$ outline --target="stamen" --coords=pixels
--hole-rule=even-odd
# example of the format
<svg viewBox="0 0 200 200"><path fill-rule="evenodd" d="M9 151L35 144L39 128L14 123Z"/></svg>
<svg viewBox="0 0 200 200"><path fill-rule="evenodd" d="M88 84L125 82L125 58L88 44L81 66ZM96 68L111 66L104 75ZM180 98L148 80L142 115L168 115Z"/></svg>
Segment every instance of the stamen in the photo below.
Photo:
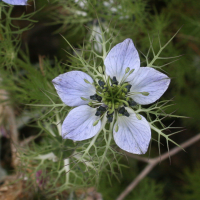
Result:
<svg viewBox="0 0 200 200"><path fill-rule="evenodd" d="M99 103L92 101L87 104L92 107L97 106L103 105L103 103L99 102L101 103Z"/></svg>
<svg viewBox="0 0 200 200"><path fill-rule="evenodd" d="M111 79L112 85L118 85L118 82L115 76L114 76L112 80Z"/></svg>
<svg viewBox="0 0 200 200"><path fill-rule="evenodd" d="M124 115L124 116L129 117L130 115L127 110L125 110Z"/></svg>
<svg viewBox="0 0 200 200"><path fill-rule="evenodd" d="M100 103L102 99L102 97L96 94L95 94L91 96L90 95L90 99L99 101Z"/></svg>
<svg viewBox="0 0 200 200"><path fill-rule="evenodd" d="M118 132L119 127L117 122L115 129L115 132Z"/></svg>
<svg viewBox="0 0 200 200"><path fill-rule="evenodd" d="M83 80L88 84L92 84L86 79Z"/></svg>
<svg viewBox="0 0 200 200"><path fill-rule="evenodd" d="M81 100L87 101L89 100L83 97L80 98L83 99Z"/></svg>
<svg viewBox="0 0 200 200"><path fill-rule="evenodd" d="M110 114L108 114L110 112L107 112L107 121L110 123L112 122L113 118L113 116L114 112Z"/></svg>
<svg viewBox="0 0 200 200"><path fill-rule="evenodd" d="M133 73L135 69L132 69L126 77L126 72L122 78L121 83L121 85L124 81L125 83L125 81L128 77L129 75Z"/></svg>
<svg viewBox="0 0 200 200"><path fill-rule="evenodd" d="M132 69L129 73L129 75L133 73L135 69Z"/></svg>
<svg viewBox="0 0 200 200"><path fill-rule="evenodd" d="M129 106L133 106L137 105L137 104L134 100L130 98L130 100L128 100Z"/></svg>
<svg viewBox="0 0 200 200"><path fill-rule="evenodd" d="M124 107L121 107L118 111L118 113L123 115L127 117L131 116L130 115Z"/></svg>
<svg viewBox="0 0 200 200"><path fill-rule="evenodd" d="M99 86L103 88L104 89L105 82L101 80L98 81Z"/></svg>
<svg viewBox="0 0 200 200"><path fill-rule="evenodd" d="M143 118L138 114L136 112L136 116L138 120L141 120Z"/></svg>
<svg viewBox="0 0 200 200"><path fill-rule="evenodd" d="M141 92L142 95L147 96L150 94L147 92Z"/></svg>
<svg viewBox="0 0 200 200"><path fill-rule="evenodd" d="M97 116L101 116L106 110L106 108L102 106L99 106L97 109L96 113L94 114Z"/></svg>
<svg viewBox="0 0 200 200"><path fill-rule="evenodd" d="M130 85L126 85L125 87L127 90L127 92L130 92L130 88L133 86L129 84Z"/></svg>
<svg viewBox="0 0 200 200"><path fill-rule="evenodd" d="M124 106L123 108L122 106L118 111L118 113L123 114L124 114L125 110Z"/></svg>
<svg viewBox="0 0 200 200"><path fill-rule="evenodd" d="M96 120L93 124L93 126L96 126L98 124L99 120Z"/></svg>
<svg viewBox="0 0 200 200"><path fill-rule="evenodd" d="M145 96L148 96L150 94L147 92L129 92L127 95L127 96L131 96L135 94L141 94Z"/></svg>
<svg viewBox="0 0 200 200"><path fill-rule="evenodd" d="M128 66L125 71L126 75L130 70L130 68Z"/></svg>

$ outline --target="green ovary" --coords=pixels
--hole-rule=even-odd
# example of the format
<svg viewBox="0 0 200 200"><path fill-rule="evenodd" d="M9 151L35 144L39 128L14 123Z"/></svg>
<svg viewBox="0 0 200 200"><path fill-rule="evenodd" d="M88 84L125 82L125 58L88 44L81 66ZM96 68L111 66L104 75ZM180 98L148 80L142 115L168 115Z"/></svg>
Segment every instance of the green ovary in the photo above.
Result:
<svg viewBox="0 0 200 200"><path fill-rule="evenodd" d="M126 97L127 91L128 91L126 87L129 84L125 83L121 85L114 85L116 84L111 85L106 84L104 87L104 89L100 92L102 96L102 102L106 105L108 106L108 111L109 113L113 113L115 109L121 108L120 107L124 104L128 106L128 102L129 98Z"/></svg>

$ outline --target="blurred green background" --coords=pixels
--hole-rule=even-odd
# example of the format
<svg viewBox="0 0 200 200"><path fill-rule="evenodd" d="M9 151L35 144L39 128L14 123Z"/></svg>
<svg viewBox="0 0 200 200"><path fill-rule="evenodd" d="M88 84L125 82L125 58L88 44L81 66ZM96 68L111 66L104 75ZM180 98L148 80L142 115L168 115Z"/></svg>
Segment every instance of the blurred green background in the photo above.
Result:
<svg viewBox="0 0 200 200"><path fill-rule="evenodd" d="M55 58L59 61L66 63L70 63L69 57L63 49L72 52L70 48L61 36L64 36L74 47L79 48L90 39L91 33L91 29L98 25L97 19L97 15L103 26L108 27L115 37L115 44L121 42L128 37L133 40L136 47L140 52L141 65L146 66L145 59L142 55L147 53L149 46L149 37L151 38L156 53L159 49L158 42L158 34L163 45L180 29L177 35L172 41L163 51L161 57L170 57L182 55L178 60L162 68L172 79L169 89L161 99L173 99L174 106L167 110L167 112L172 112L176 110L176 114L190 117L186 119L178 119L166 118L164 121L165 125L169 125L174 121L174 126L179 127L184 127L187 129L173 136L173 140L180 144L199 133L200 127L200 15L200 1L196 0L125 0L121 1L109 0L84 0L80 1L76 0L35 0L35 3L29 2L30 6L15 6L12 10L12 14L13 18L21 16L24 13L29 14L34 13L31 19L36 21L32 22L25 20L17 20L13 19L12 23L17 27L21 29L31 24L33 25L29 30L23 31L20 37L20 49L25 52L29 51L30 64L35 67L39 62L39 56L53 64ZM165 200L169 199L178 200L196 200L200 199L200 167L199 163L200 157L200 142L197 142L184 151L180 152L171 158L171 162L166 160L157 165L148 175L125 199L130 200L148 200L161 199ZM146 165L132 158L125 158L120 161L129 168L122 168L122 175L119 175L119 182L115 177L111 177L112 184L109 183L107 176L103 177L97 190L100 192L105 200L111 200L116 198ZM7 166L10 164L6 159L6 146L1 145L1 154L2 165ZM159 155L156 142L152 142L150 157L155 157ZM14 91L11 92L12 100L16 108L22 103ZM167 150L164 139L160 141L164 144L161 148L161 153L165 153ZM159 60L156 64L161 65L165 64L167 60ZM21 134L25 137L24 129L21 129ZM170 143L170 150L175 146ZM169 59L168 63L176 59ZM5 138L1 138L4 144ZM17 57L22 58L19 53Z"/></svg>

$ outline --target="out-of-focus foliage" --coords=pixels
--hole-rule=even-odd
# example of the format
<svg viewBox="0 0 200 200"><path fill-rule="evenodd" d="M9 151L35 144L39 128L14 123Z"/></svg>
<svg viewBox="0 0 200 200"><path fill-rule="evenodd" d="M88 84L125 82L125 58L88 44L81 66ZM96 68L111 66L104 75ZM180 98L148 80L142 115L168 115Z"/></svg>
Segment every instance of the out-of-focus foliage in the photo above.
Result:
<svg viewBox="0 0 200 200"><path fill-rule="evenodd" d="M176 193L177 200L195 200L200 198L200 193L199 189L200 183L200 163L196 164L193 170L192 170L188 168L184 170L184 174L179 178L181 178L183 182L182 181L182 186L179 192Z"/></svg>
<svg viewBox="0 0 200 200"><path fill-rule="evenodd" d="M98 19L105 30L112 34L113 40L112 46L130 37L140 52L141 66L147 66L145 58L151 42L156 54L159 50L159 36L162 46L182 27L174 39L163 51L161 55L162 58L155 63L160 66L166 63L165 57L184 55L176 62L172 62L177 59L171 59L172 63L162 68L172 79L171 84L165 98L171 99L173 97L177 107L169 108L167 112L173 112L176 108L178 113L192 118L178 120L178 126L187 126L189 133L200 129L199 119L200 115L200 22L200 2L195 0L137 0L133 1L127 0L43 0L39 1L35 0L35 7L32 3L25 9L10 6L2 8L2 20L0 26L0 64L1 88L9 92L10 96L9 104L13 104L20 122L29 123L28 131L22 134L27 135L32 131L39 141L19 150L23 164L20 169L30 181L29 188L34 185L35 191L39 191L35 174L40 170L44 170L44 177L49 181L48 188L44 193L44 197L57 195L68 189L71 193L71 188L76 189L80 187L95 184L94 176L98 174L95 168L97 159L81 160L81 166L74 165L70 176L73 180L69 185L65 184L68 179L66 172L68 168L68 160L62 161L69 156L67 152L71 153L69 147L75 145L67 141L67 144L58 137L59 126L57 126L65 117L70 108L66 107L54 108L48 106L30 107L25 104L36 104L47 105L53 102L59 103L60 101L54 90L51 80L60 74L72 69L71 66L80 67L80 63L76 60L76 56L74 52L65 41L63 37L76 48L76 52L80 54L80 47L86 50L91 50L93 38L98 40L95 35L95 31L99 31L98 26ZM106 173L102 177L99 189L105 200L115 199L140 171L141 167L136 164L130 166L134 173L125 174L126 169L121 172L114 161L108 166L103 166ZM127 199L133 200L148 199L164 199L173 198L173 194L162 194L162 189L166 185L160 186L149 178L140 183ZM175 199L182 199L186 200L199 199L199 190L200 184L198 167L193 172L187 171L184 181L189 183L184 186L182 191ZM152 156L157 156L157 142L152 142ZM186 136L180 134L175 136L178 143ZM103 50L93 46L95 53ZM48 154L49 158L45 160L40 156ZM77 148L84 149L84 145L80 143ZM89 58L89 51L84 51L85 56ZM155 173L160 175L157 179L168 174ZM70 59L66 51L75 57ZM79 153L76 158L71 161L80 160ZM182 170L182 166L178 164L178 170ZM63 194L63 198L67 198L68 194ZM60 112L60 119L55 115ZM117 183L117 179L121 180L121 184ZM23 13L27 12L24 16L17 13ZM111 173L116 176L110 178ZM35 23L33 28L30 22ZM153 58L152 52L149 58ZM166 168L170 168L168 162ZM171 179L170 185L174 184ZM60 160L55 161L59 156ZM160 168L165 164L161 163ZM54 110L54 114L49 113ZM55 138L52 134L57 134ZM84 179L80 180L81 175ZM54 154L49 155L52 151ZM58 180L54 181L57 176Z"/></svg>

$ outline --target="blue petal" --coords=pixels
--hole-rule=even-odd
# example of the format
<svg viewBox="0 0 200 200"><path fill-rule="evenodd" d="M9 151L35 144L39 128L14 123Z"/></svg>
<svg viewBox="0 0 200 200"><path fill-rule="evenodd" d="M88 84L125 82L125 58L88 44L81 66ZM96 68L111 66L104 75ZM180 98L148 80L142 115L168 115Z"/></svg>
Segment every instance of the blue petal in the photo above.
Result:
<svg viewBox="0 0 200 200"><path fill-rule="evenodd" d="M79 71L72 71L60 75L54 79L52 81L56 89L59 96L64 103L69 106L77 106L81 105L88 104L88 101L85 101L80 98L83 97L87 99L90 99L90 96L94 95L96 92L96 90L94 86L85 82L84 79L88 80L91 83L93 83L93 79L90 76L83 72Z"/></svg>
<svg viewBox="0 0 200 200"><path fill-rule="evenodd" d="M4 2L12 5L27 5L27 1L29 0L3 0Z"/></svg>
<svg viewBox="0 0 200 200"><path fill-rule="evenodd" d="M131 39L127 39L120 43L118 44L112 48L105 59L104 63L106 68L106 74L112 78L115 76L119 82L123 79L122 78L125 74L126 68L129 67L131 71L132 70L134 69L135 71L125 80L127 81L131 80L131 78L136 72L139 69L140 65L140 59L137 51Z"/></svg>
<svg viewBox="0 0 200 200"><path fill-rule="evenodd" d="M99 121L94 127L93 124L95 121L100 119L100 117L99 116L95 116L96 108L92 108L86 105L81 105L83 106L79 106L71 110L65 119L62 125L62 137L65 139L71 139L75 141L80 141L88 139L92 137L97 134L101 127L101 121Z"/></svg>
<svg viewBox="0 0 200 200"><path fill-rule="evenodd" d="M136 102L141 105L150 104L154 102L160 98L164 93L167 89L170 83L170 78L166 75L152 68L148 67L140 67L140 68L137 73L136 73L134 78L130 81L130 83L132 86L130 90L130 92L147 92L150 94L147 96L145 96L141 94L137 93L132 95L131 98Z"/></svg>
<svg viewBox="0 0 200 200"><path fill-rule="evenodd" d="M135 113L129 108L126 108L130 115L129 117L123 116L118 116L118 119L113 128L114 139L117 145L122 149L130 153L137 154L145 154L148 148L151 137L151 130L149 124L145 118L143 116L139 115L142 118L140 119L137 118ZM116 133L116 126L118 123L118 130Z"/></svg>

